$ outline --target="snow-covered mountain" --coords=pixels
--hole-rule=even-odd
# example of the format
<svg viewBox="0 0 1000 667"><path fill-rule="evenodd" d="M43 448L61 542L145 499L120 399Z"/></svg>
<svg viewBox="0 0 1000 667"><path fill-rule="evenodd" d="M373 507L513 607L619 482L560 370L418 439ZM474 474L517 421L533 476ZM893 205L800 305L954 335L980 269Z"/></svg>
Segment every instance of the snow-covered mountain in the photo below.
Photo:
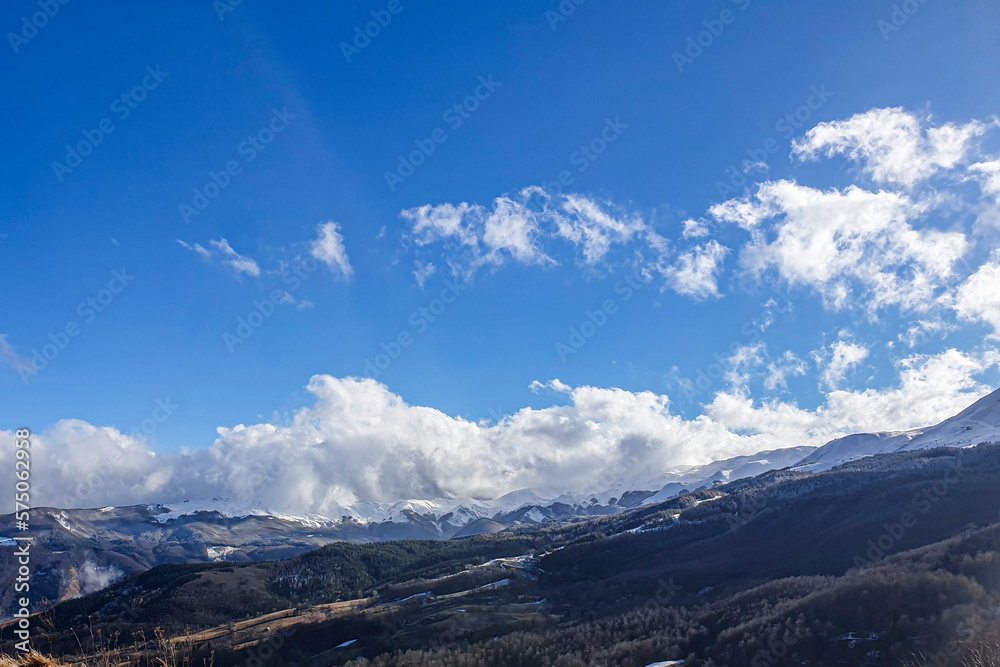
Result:
<svg viewBox="0 0 1000 667"><path fill-rule="evenodd" d="M753 455L736 457L699 466L686 466L664 471L646 473L634 472L600 492L545 495L530 489L521 489L491 500L461 499L412 499L389 503L369 502L338 508L323 515L301 515L270 507L238 505L220 497L207 501L178 503L159 507L156 520L163 523L200 513L217 513L224 517L269 517L316 528L349 525L373 534L366 539L385 539L380 535L388 525L396 526L388 533L428 538L449 538L457 534L474 534L477 524L488 530L508 526L535 523L570 517L616 513L631 507L665 501L684 493L788 467L804 471L820 472L844 463L871 455L943 446L962 447L1000 440L1000 390L996 390L956 415L936 425L907 431L854 434L834 440L819 448L805 446L762 452Z"/></svg>
<svg viewBox="0 0 1000 667"><path fill-rule="evenodd" d="M420 534L413 537L448 538L460 531L467 535L469 524L484 519L507 525L537 523L574 516L615 513L631 507L667 500L684 493L794 465L817 448L804 446L737 457L700 466L685 466L651 475L620 479L607 490L597 493L566 493L559 495L542 495L530 489L517 490L495 499L413 499L395 502L366 502L338 508L323 515L302 515L260 505L247 506L236 504L225 498L197 502L189 501L156 506L155 520L163 524L200 513L216 513L227 518L267 517L319 528L327 528L346 523L361 527L372 527L384 524L411 524L419 518L437 525L435 534Z"/></svg>
<svg viewBox="0 0 1000 667"><path fill-rule="evenodd" d="M943 446L962 447L1000 440L1000 394L997 390L955 416L936 425L911 431L856 434L835 440L820 448L797 447L664 471L635 471L599 493L569 493L553 497L525 488L495 499L418 499L387 503L369 502L339 508L324 515L303 515L261 505L246 506L223 498L175 503L89 509L35 508L30 535L38 546L38 585L48 599L58 600L86 593L130 572L167 562L256 561L285 558L336 541L365 542L399 539L450 539L550 521L621 513L637 507L669 500L682 494L788 467L804 472L819 472L870 455ZM13 514L0 515L0 576L16 569L11 537L17 535Z"/></svg>
<svg viewBox="0 0 1000 667"><path fill-rule="evenodd" d="M817 472L824 471L846 462L877 454L924 449L936 447L966 447L985 442L1000 441L1000 389L979 400L958 414L935 425L906 431L853 434L830 442L795 464L796 469Z"/></svg>

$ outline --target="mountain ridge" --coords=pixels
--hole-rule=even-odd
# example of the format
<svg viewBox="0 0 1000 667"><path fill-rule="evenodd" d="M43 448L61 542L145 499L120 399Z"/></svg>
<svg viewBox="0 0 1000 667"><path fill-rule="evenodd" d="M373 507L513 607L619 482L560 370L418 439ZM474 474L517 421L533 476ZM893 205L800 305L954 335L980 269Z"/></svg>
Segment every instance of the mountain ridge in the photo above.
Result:
<svg viewBox="0 0 1000 667"><path fill-rule="evenodd" d="M925 449L936 447L969 447L980 443L1000 440L1000 388L981 398L957 414L931 426L901 431L891 431L853 434L830 441L794 465L794 469L820 472L857 459L878 454Z"/></svg>
<svg viewBox="0 0 1000 667"><path fill-rule="evenodd" d="M815 474L874 455L939 447L967 447L983 442L1000 441L1000 393L997 389L955 415L932 426L906 431L855 434L833 440L819 448L805 446L769 451L625 479L620 479L604 492L545 497L530 489L521 489L492 500L446 499L414 499L388 503L364 502L342 510L339 516L299 515L257 505L243 505L226 499L83 509L35 508L30 535L40 544L38 565L43 571L38 587L50 601L91 592L135 571L167 563L258 562L289 558L335 542L365 543L409 539L449 540L549 523L612 516L655 505L682 496L785 469L800 474ZM15 565L12 537L25 535L15 530L14 514L0 515L0 570L7 574ZM10 600L3 600L0 608L6 609Z"/></svg>

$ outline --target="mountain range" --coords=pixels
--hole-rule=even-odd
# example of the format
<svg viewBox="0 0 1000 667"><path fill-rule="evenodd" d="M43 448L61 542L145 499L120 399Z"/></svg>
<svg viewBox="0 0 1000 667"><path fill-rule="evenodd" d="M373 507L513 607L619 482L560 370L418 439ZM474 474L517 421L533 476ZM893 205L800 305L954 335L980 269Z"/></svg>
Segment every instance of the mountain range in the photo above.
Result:
<svg viewBox="0 0 1000 667"><path fill-rule="evenodd" d="M855 434L834 440L821 447L794 447L622 479L603 492L544 497L527 488L492 500L449 499L409 500L392 503L362 503L345 509L338 517L302 516L260 506L244 507L222 498L165 505L156 504L88 509L37 508L32 511L32 526L27 535L35 539L35 590L41 600L62 601L97 591L132 573L166 563L257 562L286 559L337 541L361 543L408 539L446 540L545 524L621 514L780 469L817 474L872 455L946 447L966 447L1000 440L1000 391L992 392L955 416L933 426L908 431ZM0 573L12 578L17 566L13 553L15 527L13 514L0 516ZM0 592L0 616L7 616L14 603L12 590Z"/></svg>

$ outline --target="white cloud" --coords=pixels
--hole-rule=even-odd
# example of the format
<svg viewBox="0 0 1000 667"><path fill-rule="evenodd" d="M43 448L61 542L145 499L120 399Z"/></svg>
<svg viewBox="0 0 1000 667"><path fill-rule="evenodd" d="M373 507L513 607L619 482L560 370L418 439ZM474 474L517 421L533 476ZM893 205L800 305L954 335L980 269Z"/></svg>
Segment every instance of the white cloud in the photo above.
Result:
<svg viewBox="0 0 1000 667"><path fill-rule="evenodd" d="M529 385L529 389L534 393L539 393L542 389L547 389L557 393L571 393L572 387L564 383L557 378L547 382L543 382L535 380Z"/></svg>
<svg viewBox="0 0 1000 667"><path fill-rule="evenodd" d="M951 333L957 330L957 326L944 320L940 315L930 319L918 319L908 324L906 332L897 335L897 340L912 348L937 335L943 340ZM894 341L889 341L888 345L892 347Z"/></svg>
<svg viewBox="0 0 1000 667"><path fill-rule="evenodd" d="M537 213L527 208L524 201L515 201L507 197L500 197L495 200L493 211L488 215L483 223L482 240L489 252L484 260L494 263L502 263L504 251L517 261L524 264L544 264L554 262L540 248L538 244L540 217Z"/></svg>
<svg viewBox="0 0 1000 667"><path fill-rule="evenodd" d="M934 302L935 290L951 278L956 263L967 251L968 243L963 232L916 228L908 221L922 212L903 194L882 191L875 193L851 186L843 190L822 191L784 180L761 184L756 194L713 207L710 212L721 221L736 223L751 230L751 241L741 251L741 263L750 274L758 278L769 268L776 269L780 277L792 284L811 287L821 294L827 307L838 310L864 302L871 313L890 305L919 312L928 310Z"/></svg>
<svg viewBox="0 0 1000 667"><path fill-rule="evenodd" d="M631 264L645 275L659 274L665 287L698 300L719 297L718 276L729 249L714 239L683 250L674 250L669 240L652 229L642 216L578 194L551 194L538 187L528 187L513 197L501 196L494 200L492 209L466 203L427 205L402 211L401 216L411 224L410 237L420 249L439 243L444 262L456 273L468 279L483 266L499 267L510 261L525 265L557 265L555 255L560 242L569 244L576 253L576 264L586 270L618 264ZM417 257L415 275L419 286L434 263ZM685 226L687 237L703 237L709 232L690 219Z"/></svg>
<svg viewBox="0 0 1000 667"><path fill-rule="evenodd" d="M177 239L177 243L186 249L195 252L207 262L210 262L213 255L213 253L197 243L190 245L182 240Z"/></svg>
<svg viewBox="0 0 1000 667"><path fill-rule="evenodd" d="M37 372L34 365L34 361L21 357L7 340L6 334L0 334L0 363L5 363L26 378L26 374L33 375Z"/></svg>
<svg viewBox="0 0 1000 667"><path fill-rule="evenodd" d="M483 265L501 266L509 260L526 265L557 265L547 248L556 240L568 241L580 251L580 263L588 267L604 263L615 246L623 247L646 231L645 223L640 216L612 213L608 206L579 195L551 195L539 187L527 187L513 196L496 197L491 209L466 203L454 204L427 205L402 211L400 216L411 223L410 235L419 247L439 243L448 254L447 261L455 271L471 276Z"/></svg>
<svg viewBox="0 0 1000 667"><path fill-rule="evenodd" d="M345 278L350 278L353 274L353 269L350 264L344 243L344 239L340 231L340 224L331 221L317 225L317 238L310 245L310 252L312 256L326 264L331 271L338 273Z"/></svg>
<svg viewBox="0 0 1000 667"><path fill-rule="evenodd" d="M32 434L32 456L41 464L32 470L32 490L49 505L91 507L110 504L125 504L145 502L163 495L171 495L170 483L176 479L174 467L155 458L141 438L123 433L112 427L98 427L77 419L60 420L51 428ZM5 459L6 453L0 453L0 459Z"/></svg>
<svg viewBox="0 0 1000 667"><path fill-rule="evenodd" d="M967 158L974 145L973 140L984 133L988 126L975 120L964 125L947 124L929 127L930 118L921 118L900 108L882 108L860 113L846 120L820 123L793 144L792 154L804 159L814 158L821 153L825 155L846 154L853 160L860 162L862 171L879 184L897 184L909 188L942 170L951 169Z"/></svg>
<svg viewBox="0 0 1000 667"><path fill-rule="evenodd" d="M730 249L711 239L707 244L697 246L690 250L679 255L671 265L666 266L662 270L671 289L681 294L691 296L698 299L702 299L720 296L717 281L717 275L721 270L723 261Z"/></svg>
<svg viewBox="0 0 1000 667"><path fill-rule="evenodd" d="M967 321L981 321L989 324L994 328L995 334L1000 334L1000 250L994 250L989 259L958 288L954 307L960 318Z"/></svg>
<svg viewBox="0 0 1000 667"><path fill-rule="evenodd" d="M727 367L724 378L733 390L742 390L748 385L755 370L762 365L767 357L766 345L762 342L738 346L729 357L724 360Z"/></svg>
<svg viewBox="0 0 1000 667"><path fill-rule="evenodd" d="M235 270L237 274L242 273L256 277L260 275L260 271L259 267L255 261L236 252L225 238L217 240L211 240L209 244L221 252L224 258L222 262Z"/></svg>
<svg viewBox="0 0 1000 667"><path fill-rule="evenodd" d="M808 371L809 367L806 361L801 359L789 350L776 360L769 362L767 366L767 374L764 380L764 386L769 391L787 391L787 377L804 376Z"/></svg>
<svg viewBox="0 0 1000 667"><path fill-rule="evenodd" d="M478 246L478 234L468 223L474 216L469 214L482 215L482 206L471 206L463 202L457 205L447 203L433 206L429 204L401 211L401 217L412 222L412 235L417 244L425 245L454 236L465 246Z"/></svg>
<svg viewBox="0 0 1000 667"><path fill-rule="evenodd" d="M604 261L613 245L624 245L646 230L645 222L638 216L615 216L606 211L594 201L578 195L566 195L562 202L561 208L553 211L559 236L569 240L582 249L584 264L592 266Z"/></svg>
<svg viewBox="0 0 1000 667"><path fill-rule="evenodd" d="M177 241L181 246L198 254L205 261L211 263L216 254L220 253L222 257L222 263L233 269L237 275L242 273L254 277L259 277L260 269L257 263L252 259L236 252L224 237L217 240L210 240L209 244L214 250L210 250L197 243L191 245L179 239Z"/></svg>
<svg viewBox="0 0 1000 667"><path fill-rule="evenodd" d="M815 351L814 355L818 364L825 364L820 378L826 387L832 390L840 386L846 377L848 372L855 368L869 357L869 350L866 346L843 339L835 342L827 348Z"/></svg>
<svg viewBox="0 0 1000 667"><path fill-rule="evenodd" d="M997 364L1000 359L994 350L976 354L949 349L936 355L913 355L898 362L900 379L899 386L885 390L867 389L860 391L833 391L827 397L827 414L848 426L848 431L901 430L925 424L929 425L955 414L991 390L989 386L977 382L974 377Z"/></svg>
<svg viewBox="0 0 1000 667"><path fill-rule="evenodd" d="M789 350L776 357L772 357L763 341L753 343L735 346L730 356L719 360L723 371L723 378L728 386L727 391L732 394L749 394L751 382L757 378L763 378L763 385L768 392L787 390L787 378L805 375L809 367L807 363ZM690 380L678 379L678 383L681 388L694 386Z"/></svg>
<svg viewBox="0 0 1000 667"><path fill-rule="evenodd" d="M973 377L991 368L995 368L1000 358L996 352L972 354L950 349L936 355L914 355L899 361L899 383L893 387L855 391L837 390L828 393L823 404L813 411L799 408L795 404L773 401L756 404L746 391L720 392L705 409L705 415L731 431L755 436L766 448L789 447L791 443L818 445L850 433L903 430L936 423L957 413L991 390L989 386L977 382Z"/></svg>
<svg viewBox="0 0 1000 667"><path fill-rule="evenodd" d="M622 475L646 476L681 465L694 465L769 449L820 444L850 432L920 427L953 415L989 391L972 378L998 362L998 353L968 354L951 349L935 356L915 355L901 361L897 386L859 391L833 390L816 410L777 400L755 402L745 388L736 386L716 394L701 416L689 420L671 412L669 397L650 392L568 385L559 381L533 383L532 390L552 389L568 403L540 409L524 408L493 423L474 423L431 408L411 405L376 380L316 375L307 386L315 400L284 422L218 428L218 439L206 450L154 456L141 439L76 420L65 420L36 435L33 450L39 466L34 480L40 503L83 506L206 499L218 496L258 501L273 509L336 515L340 508L357 502L446 497L490 498L525 487L549 494L604 491ZM748 346L741 356L747 367L758 367L762 350ZM0 450L0 465L11 463L11 449ZM780 357L795 367L795 359Z"/></svg>
<svg viewBox="0 0 1000 667"><path fill-rule="evenodd" d="M427 279L436 272L436 268L434 264L430 262L424 263L417 261L415 263L416 268L414 272L414 276L418 286L423 289Z"/></svg>
<svg viewBox="0 0 1000 667"><path fill-rule="evenodd" d="M994 198L1000 203L1000 160L991 160L970 165L969 170L973 173L973 177L979 181L981 190L983 194Z"/></svg>
<svg viewBox="0 0 1000 667"><path fill-rule="evenodd" d="M710 231L703 220L688 219L683 221L682 226L682 237L686 239L693 238L701 238L709 235Z"/></svg>

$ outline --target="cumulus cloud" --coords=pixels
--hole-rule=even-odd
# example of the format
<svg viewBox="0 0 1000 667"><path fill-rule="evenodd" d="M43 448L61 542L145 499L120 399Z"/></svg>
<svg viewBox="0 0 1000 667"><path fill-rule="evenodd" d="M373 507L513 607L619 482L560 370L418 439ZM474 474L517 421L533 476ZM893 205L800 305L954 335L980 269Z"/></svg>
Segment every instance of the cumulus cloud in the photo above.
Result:
<svg viewBox="0 0 1000 667"><path fill-rule="evenodd" d="M329 269L345 278L350 278L353 274L353 268L350 264L339 223L330 222L320 223L317 227L317 238L310 245L310 252L313 257L326 264Z"/></svg>
<svg viewBox="0 0 1000 667"><path fill-rule="evenodd" d="M968 157L974 146L974 140L985 132L988 126L978 121L972 121L963 125L949 124L930 126L931 118L922 118L901 108L871 109L845 120L820 123L806 133L804 137L793 142L792 154L803 159L809 159L821 154L828 156L843 154L860 163L862 171L879 184L895 184L910 187L942 170L952 169Z"/></svg>
<svg viewBox="0 0 1000 667"><path fill-rule="evenodd" d="M196 253L209 263L218 255L224 265L229 266L237 275L244 274L254 277L259 277L260 269L257 263L252 259L236 252L224 237L217 240L209 240L209 246L213 249L208 249L197 243L191 245L179 239L177 241L181 246Z"/></svg>
<svg viewBox="0 0 1000 667"><path fill-rule="evenodd" d="M882 191L871 192L852 185L842 191L834 189L823 191L784 180L762 183L755 194L711 207L710 213L721 221L734 223L751 232L751 240L741 251L740 264L756 278L772 267L787 283L811 287L822 296L826 305L835 311L862 302L873 312L892 304L913 311L926 311L933 303L936 289L952 278L955 265L969 247L963 232L914 227L909 220L922 212L905 194Z"/></svg>
<svg viewBox="0 0 1000 667"><path fill-rule="evenodd" d="M814 352L817 363L822 365L821 381L828 389L836 389L845 379L848 373L869 357L869 349L864 345L844 339L835 342L827 348Z"/></svg>
<svg viewBox="0 0 1000 667"><path fill-rule="evenodd" d="M703 220L688 219L682 222L682 237L686 239L693 238L701 238L709 235L710 231Z"/></svg>
<svg viewBox="0 0 1000 667"><path fill-rule="evenodd" d="M972 177L980 183L980 188L984 195L994 198L1000 204L1000 160L989 160L991 161L980 162L970 165L969 169Z"/></svg>
<svg viewBox="0 0 1000 667"><path fill-rule="evenodd" d="M914 355L899 362L899 381L895 386L859 391L835 390L813 411L779 400L754 401L736 371L732 386L716 394L701 415L689 420L672 411L670 397L655 392L568 385L557 380L532 384L534 390L549 389L566 404L537 409L526 407L497 421L474 423L429 407L411 405L376 380L315 375L308 384L313 401L286 421L219 428L217 440L206 449L157 456L138 438L76 420L66 420L36 435L32 453L39 463L33 481L42 503L65 506L95 506L222 497L259 502L270 509L338 516L341 509L360 502L443 498L493 498L524 487L554 496L564 492L591 493L608 489L618 478L655 474L680 465L693 465L774 448L819 444L851 432L919 427L955 414L989 390L973 378L998 363L997 353L969 354L951 349L937 355ZM763 357L760 346L747 346L735 367L758 367ZM776 361L794 370L801 361L784 355ZM11 451L0 452L0 464L10 463Z"/></svg>
<svg viewBox="0 0 1000 667"><path fill-rule="evenodd" d="M663 268L662 272L666 278L669 286L678 293L702 299L720 296L717 278L729 249L723 246L717 240L711 240L706 244L697 246L677 256L673 263Z"/></svg>
<svg viewBox="0 0 1000 667"><path fill-rule="evenodd" d="M124 433L113 427L98 427L78 419L63 419L53 426L32 436L32 457L41 464L32 469L32 488L43 503L56 506L73 507L146 502L164 494L174 493L168 488L178 475L175 467L158 460L142 438Z"/></svg>
<svg viewBox="0 0 1000 667"><path fill-rule="evenodd" d="M584 264L593 265L605 260L612 246L626 244L646 230L646 225L641 217L634 215L613 215L592 200L578 195L566 195L561 207L553 212L559 236L569 240L581 248Z"/></svg>
<svg viewBox="0 0 1000 667"><path fill-rule="evenodd" d="M960 318L967 321L980 321L993 326L995 335L1000 335L1000 250L994 250L988 261L979 267L958 289L954 307Z"/></svg>
<svg viewBox="0 0 1000 667"><path fill-rule="evenodd" d="M949 349L937 355L913 355L898 361L899 381L895 386L877 389L851 390L837 389L826 394L824 403L814 410L799 408L794 403L774 401L755 402L746 391L719 392L705 408L705 415L730 431L742 433L766 445L760 449L784 447L791 443L818 445L850 433L904 430L932 424L954 415L991 390L989 386L974 380L975 376L997 366L1000 356L994 351L970 353Z"/></svg>
<svg viewBox="0 0 1000 667"><path fill-rule="evenodd" d="M470 205L464 202L457 205L446 203L433 206L429 204L402 211L401 216L412 223L412 234L416 244L425 245L454 237L464 246L479 247L479 232L472 227L472 219L482 217L483 207Z"/></svg>

